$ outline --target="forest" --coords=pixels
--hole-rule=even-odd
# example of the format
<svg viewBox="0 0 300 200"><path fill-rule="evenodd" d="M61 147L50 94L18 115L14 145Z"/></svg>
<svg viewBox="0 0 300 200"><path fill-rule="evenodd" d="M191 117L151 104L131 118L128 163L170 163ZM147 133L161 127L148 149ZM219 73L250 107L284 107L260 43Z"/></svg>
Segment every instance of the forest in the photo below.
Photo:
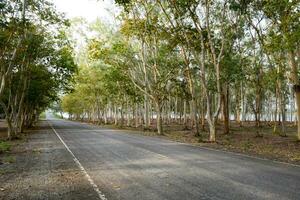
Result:
<svg viewBox="0 0 300 200"><path fill-rule="evenodd" d="M217 129L219 134L231 134L231 124L243 125L252 122L257 136L263 136L264 132L261 126L268 126L275 135L287 136L287 126L298 126L298 131L294 130L293 135L300 139L299 119L300 94L299 83L300 27L299 18L300 1L276 0L271 1L263 0L246 1L232 0L212 0L189 1L157 0L153 1L139 0L118 0L117 3L121 9L117 28L113 28L99 20L90 24L79 19L72 21L70 29L86 38L80 43L76 58L79 70L75 77L74 89L70 94L63 96L61 103L55 108L69 114L69 119L87 121L99 124L113 124L119 127L141 127L145 130L155 130L162 136L169 126L180 125L182 129L191 130L198 138L213 142L217 141Z"/></svg>
<svg viewBox="0 0 300 200"><path fill-rule="evenodd" d="M161 136L171 125L179 125L201 139L213 142L218 140L217 134L231 134L231 124L236 124L241 127L248 123L253 123L258 137L263 136L264 132L262 126L271 127L273 133L282 136L287 136L287 126L297 126L293 134L300 141L300 93L299 72L300 40L300 0L191 0L115 0L119 10L116 27L99 20L89 24L83 19L66 19L63 14L56 11L54 5L49 1L3 0L0 4L0 23L1 67L0 104L8 125L8 137L13 138L25 128L33 125L44 110L50 107L63 116L67 114L69 119L87 121L99 124L113 124L119 127L141 127L145 130L154 130Z"/></svg>

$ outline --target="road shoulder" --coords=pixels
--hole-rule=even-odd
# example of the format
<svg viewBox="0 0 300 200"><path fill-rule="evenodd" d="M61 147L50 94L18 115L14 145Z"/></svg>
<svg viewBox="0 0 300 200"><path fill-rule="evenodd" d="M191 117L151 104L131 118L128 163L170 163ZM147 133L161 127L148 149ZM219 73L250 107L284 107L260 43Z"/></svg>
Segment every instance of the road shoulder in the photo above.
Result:
<svg viewBox="0 0 300 200"><path fill-rule="evenodd" d="M74 199L98 199L97 193L92 188L82 172L78 167L69 153L50 127L44 122L42 122L38 129L29 134L25 142L14 147L11 154L14 156L15 161L11 163L5 163L0 166L0 178L1 182L0 191L0 199Z"/></svg>

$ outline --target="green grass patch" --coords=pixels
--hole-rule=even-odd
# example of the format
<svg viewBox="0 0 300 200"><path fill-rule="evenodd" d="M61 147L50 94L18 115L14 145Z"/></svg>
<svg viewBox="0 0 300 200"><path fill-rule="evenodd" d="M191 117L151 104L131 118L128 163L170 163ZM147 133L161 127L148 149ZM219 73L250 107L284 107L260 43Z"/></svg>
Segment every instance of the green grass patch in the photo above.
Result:
<svg viewBox="0 0 300 200"><path fill-rule="evenodd" d="M10 156L6 156L3 158L3 162L5 163L9 163L7 164L12 163L16 162L16 157L14 156L8 155Z"/></svg>
<svg viewBox="0 0 300 200"><path fill-rule="evenodd" d="M11 174L17 173L16 169L0 169L0 175Z"/></svg>
<svg viewBox="0 0 300 200"><path fill-rule="evenodd" d="M11 144L5 141L0 141L0 153L2 153L10 151L11 147Z"/></svg>

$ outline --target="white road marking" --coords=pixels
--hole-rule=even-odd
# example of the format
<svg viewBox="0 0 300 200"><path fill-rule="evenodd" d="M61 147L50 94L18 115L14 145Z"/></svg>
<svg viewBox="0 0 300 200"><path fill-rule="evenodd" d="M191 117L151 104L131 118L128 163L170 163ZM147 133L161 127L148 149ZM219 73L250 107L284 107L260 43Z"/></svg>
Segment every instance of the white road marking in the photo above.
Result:
<svg viewBox="0 0 300 200"><path fill-rule="evenodd" d="M60 140L65 147L72 156L74 161L78 166L80 169L85 175L87 179L95 191L98 195L100 199L101 200L107 200L107 199L103 193L100 190L93 180L87 172L79 161L75 156L68 146L67 145L63 140L56 130L55 130L53 126L49 121L49 124L52 129L56 135Z"/></svg>

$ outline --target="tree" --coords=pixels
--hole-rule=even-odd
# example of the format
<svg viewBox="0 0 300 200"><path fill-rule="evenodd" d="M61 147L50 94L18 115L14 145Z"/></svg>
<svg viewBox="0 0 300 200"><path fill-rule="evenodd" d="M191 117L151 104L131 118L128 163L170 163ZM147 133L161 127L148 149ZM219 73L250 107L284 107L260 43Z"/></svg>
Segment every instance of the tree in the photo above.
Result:
<svg viewBox="0 0 300 200"><path fill-rule="evenodd" d="M1 42L1 55L0 59L1 67L0 74L1 78L0 93L0 103L6 114L6 118L8 125L8 138L11 139L17 136L18 133L23 131L24 126L31 126L38 117L40 112L54 100L58 98L59 91L67 91L69 83L76 70L76 66L73 60L72 49L64 36L63 32L55 33L48 27L63 28L67 23L54 9L52 4L47 1L27 1L2 1L0 6L2 18L1 19L1 27L0 34L4 42ZM42 24L37 24L38 20Z"/></svg>

